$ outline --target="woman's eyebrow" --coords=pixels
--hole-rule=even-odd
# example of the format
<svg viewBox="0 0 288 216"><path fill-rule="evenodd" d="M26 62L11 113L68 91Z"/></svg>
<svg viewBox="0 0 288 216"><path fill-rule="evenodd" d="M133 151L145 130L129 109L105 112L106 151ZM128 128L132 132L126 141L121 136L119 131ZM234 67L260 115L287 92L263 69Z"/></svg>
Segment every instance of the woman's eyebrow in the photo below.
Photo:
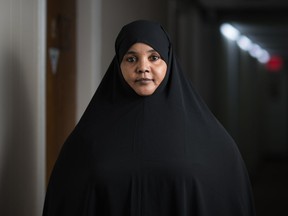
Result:
<svg viewBox="0 0 288 216"><path fill-rule="evenodd" d="M132 50L130 50L126 52L126 56L128 54L137 54L137 52Z"/></svg>
<svg viewBox="0 0 288 216"><path fill-rule="evenodd" d="M132 50L128 50L130 51L127 51L126 55L129 54L137 54L138 52ZM152 49L145 52L151 53L158 52L156 50Z"/></svg>
<svg viewBox="0 0 288 216"><path fill-rule="evenodd" d="M146 51L151 53L155 52L158 52L156 50L152 49L150 50Z"/></svg>

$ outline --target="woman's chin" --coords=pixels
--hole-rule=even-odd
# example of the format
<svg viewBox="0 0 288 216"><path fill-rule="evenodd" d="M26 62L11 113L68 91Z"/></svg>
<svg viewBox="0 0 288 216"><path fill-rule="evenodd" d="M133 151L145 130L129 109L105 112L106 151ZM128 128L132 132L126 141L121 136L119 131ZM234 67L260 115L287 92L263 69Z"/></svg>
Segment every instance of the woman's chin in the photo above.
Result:
<svg viewBox="0 0 288 216"><path fill-rule="evenodd" d="M133 90L139 95L142 96L148 96L152 95L155 91L157 89L153 88L141 87Z"/></svg>

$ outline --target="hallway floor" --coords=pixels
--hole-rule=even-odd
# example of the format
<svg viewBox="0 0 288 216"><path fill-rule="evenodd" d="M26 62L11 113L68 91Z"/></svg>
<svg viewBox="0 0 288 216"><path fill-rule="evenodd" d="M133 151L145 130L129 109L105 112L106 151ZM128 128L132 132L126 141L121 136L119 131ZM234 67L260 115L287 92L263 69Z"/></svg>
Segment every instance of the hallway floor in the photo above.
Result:
<svg viewBox="0 0 288 216"><path fill-rule="evenodd" d="M257 216L288 216L288 160L270 160L265 163L252 183L253 183L253 186Z"/></svg>

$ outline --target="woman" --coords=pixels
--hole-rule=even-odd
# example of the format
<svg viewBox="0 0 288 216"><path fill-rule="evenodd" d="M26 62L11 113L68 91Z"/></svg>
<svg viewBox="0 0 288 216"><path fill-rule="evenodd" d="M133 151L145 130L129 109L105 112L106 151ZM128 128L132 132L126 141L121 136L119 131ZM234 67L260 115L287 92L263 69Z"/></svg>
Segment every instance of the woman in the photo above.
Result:
<svg viewBox="0 0 288 216"><path fill-rule="evenodd" d="M171 42L166 32L158 23L140 20L128 24L122 28L116 40L115 46L116 54L101 83L79 123L65 143L55 166L48 186L43 214L45 216L87 216L195 216L250 216L255 215L249 180L244 164L235 143L211 113L196 93L188 79L182 73L174 54Z"/></svg>

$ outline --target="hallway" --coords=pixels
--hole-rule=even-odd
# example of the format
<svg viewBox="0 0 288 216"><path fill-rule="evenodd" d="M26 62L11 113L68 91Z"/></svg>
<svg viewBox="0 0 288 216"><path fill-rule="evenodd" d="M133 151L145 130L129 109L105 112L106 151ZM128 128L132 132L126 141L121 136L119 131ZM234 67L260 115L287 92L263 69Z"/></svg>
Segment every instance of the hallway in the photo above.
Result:
<svg viewBox="0 0 288 216"><path fill-rule="evenodd" d="M257 213L258 216L288 216L288 207L287 209L288 201L288 184L288 159L272 159L268 160L263 164L261 169L256 177L253 182L253 188L255 196L255 201Z"/></svg>

